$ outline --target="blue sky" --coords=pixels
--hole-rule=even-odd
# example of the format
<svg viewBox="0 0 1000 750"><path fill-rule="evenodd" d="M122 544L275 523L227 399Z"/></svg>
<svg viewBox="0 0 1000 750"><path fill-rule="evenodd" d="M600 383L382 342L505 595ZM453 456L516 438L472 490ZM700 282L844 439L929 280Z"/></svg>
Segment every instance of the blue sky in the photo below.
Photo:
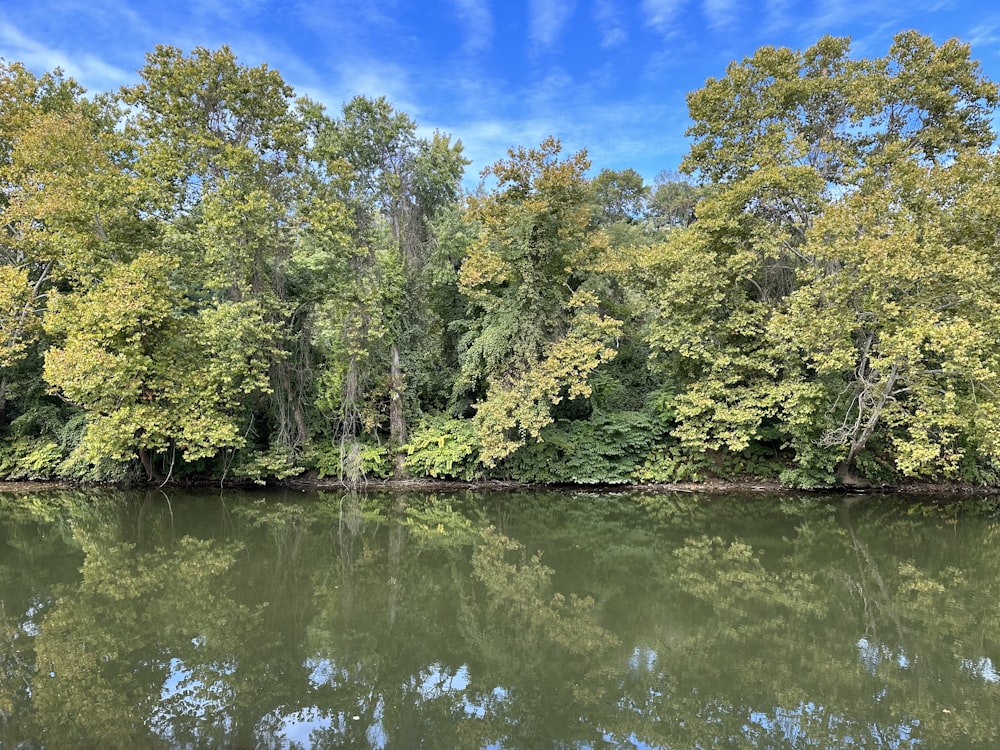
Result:
<svg viewBox="0 0 1000 750"><path fill-rule="evenodd" d="M687 148L685 94L764 44L804 48L824 34L851 35L856 56L884 55L896 31L913 27L940 42L954 36L968 42L987 76L1000 82L1000 9L989 0L514 0L122 0L4 0L0 5L0 58L22 62L38 73L60 66L91 91L107 91L136 81L146 53L159 43L184 48L230 46L245 65L270 64L297 90L336 110L353 95L384 96L417 121L425 133L437 128L462 140L472 161L468 182L474 183L476 173L516 145L535 146L550 133L561 139L567 152L586 147L596 170L635 168L650 181L659 171L675 169Z"/></svg>

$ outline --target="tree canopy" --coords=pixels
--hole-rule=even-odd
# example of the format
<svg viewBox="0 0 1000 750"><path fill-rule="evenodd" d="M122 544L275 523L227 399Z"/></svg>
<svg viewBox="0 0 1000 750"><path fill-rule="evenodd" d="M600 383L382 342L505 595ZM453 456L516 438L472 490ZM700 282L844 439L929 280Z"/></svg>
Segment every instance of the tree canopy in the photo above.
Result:
<svg viewBox="0 0 1000 750"><path fill-rule="evenodd" d="M335 113L301 96L270 66L247 67L228 49L158 47L147 56L138 84L91 96L57 70L38 76L17 61L0 64L0 476L90 479L238 478L263 481L305 474L359 481L374 477L501 478L533 481L660 482L746 475L771 477L793 486L893 483L909 478L1000 484L1000 359L998 238L1000 160L992 127L1000 94L959 39L938 43L914 31L903 31L881 57L858 58L848 38L824 37L805 50L763 47L688 95L690 149L676 173L666 170L651 184L629 167L593 169L586 151L565 155L557 137L512 149L482 172L480 188L465 192L462 142L448 133L427 133L384 98L354 97Z"/></svg>

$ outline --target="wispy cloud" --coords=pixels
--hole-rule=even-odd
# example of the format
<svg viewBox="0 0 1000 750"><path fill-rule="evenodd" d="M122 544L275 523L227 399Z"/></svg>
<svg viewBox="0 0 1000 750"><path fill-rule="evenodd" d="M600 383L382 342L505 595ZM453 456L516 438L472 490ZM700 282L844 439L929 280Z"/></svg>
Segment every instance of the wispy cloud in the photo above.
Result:
<svg viewBox="0 0 1000 750"><path fill-rule="evenodd" d="M876 39L887 33L892 34L902 28L912 26L912 17L921 14L932 14L945 8L938 0L882 0L876 3L860 3L853 0L821 0L817 5L815 13L806 15L796 24L799 29L818 37L823 34L851 35L857 39L868 37Z"/></svg>
<svg viewBox="0 0 1000 750"><path fill-rule="evenodd" d="M643 0L642 9L646 21L646 25L662 33L666 33L671 30L676 16L683 6L686 0Z"/></svg>
<svg viewBox="0 0 1000 750"><path fill-rule="evenodd" d="M837 28L849 23L859 15L863 15L866 11L865 4L860 4L852 0L823 0L817 4L818 13L805 19L807 25L819 28Z"/></svg>
<svg viewBox="0 0 1000 750"><path fill-rule="evenodd" d="M343 60L334 65L335 76L323 86L317 99L337 107L338 102L343 103L358 95L374 98L383 96L398 110L406 113L418 121L423 118L423 108L413 95L419 94L419 87L413 82L411 72L401 65L368 58L357 58L350 60Z"/></svg>
<svg viewBox="0 0 1000 750"><path fill-rule="evenodd" d="M792 26L794 22L794 5L792 0L766 0L764 6L765 28L770 32L775 32Z"/></svg>
<svg viewBox="0 0 1000 750"><path fill-rule="evenodd" d="M606 49L611 49L622 46L628 41L628 34L622 18L620 9L614 0L596 0L594 8L594 18L601 36L601 46Z"/></svg>
<svg viewBox="0 0 1000 750"><path fill-rule="evenodd" d="M16 60L23 63L30 69L39 74L60 68L91 91L103 91L116 88L135 79L134 73L114 65L92 54L86 53L80 54L48 46L32 38L10 23L0 20L0 48L9 60Z"/></svg>
<svg viewBox="0 0 1000 750"><path fill-rule="evenodd" d="M464 154L473 161L466 174L465 185L471 189L476 185L482 170L506 154L508 149L519 146L536 147L546 137L552 135L561 140L565 157L585 148L592 162L592 174L606 168L616 169L635 168L650 182L660 170L676 168L687 149L683 133L686 123L681 110L674 106L654 105L647 102L580 105L558 117L530 112L521 117L469 117L443 123L432 123L439 130L452 133L463 142ZM638 110L648 114L644 119L635 117Z"/></svg>
<svg viewBox="0 0 1000 750"><path fill-rule="evenodd" d="M193 12L199 15L231 23L244 25L250 17L257 15L267 8L267 0L200 0L192 5Z"/></svg>
<svg viewBox="0 0 1000 750"><path fill-rule="evenodd" d="M473 53L487 50L491 45L493 34L493 23L492 14L487 0L451 0L463 29L464 40L463 51Z"/></svg>
<svg viewBox="0 0 1000 750"><path fill-rule="evenodd" d="M735 26L738 7L738 3L734 0L704 0L703 5L703 11L708 21L709 26L715 30L727 30Z"/></svg>
<svg viewBox="0 0 1000 750"><path fill-rule="evenodd" d="M544 75L535 79L525 93L525 100L536 110L543 113L550 113L554 114L563 108L566 104L567 93L574 91L574 80L572 75L562 67L554 66L547 71Z"/></svg>
<svg viewBox="0 0 1000 750"><path fill-rule="evenodd" d="M529 36L533 46L536 51L545 49L552 46L556 41L571 17L575 8L574 0L531 0L529 8Z"/></svg>
<svg viewBox="0 0 1000 750"><path fill-rule="evenodd" d="M964 39L974 48L984 48L991 47L994 54L998 51L994 48L1000 43L1000 17L995 16L988 18L984 18L966 33Z"/></svg>
<svg viewBox="0 0 1000 750"><path fill-rule="evenodd" d="M353 0L327 0L321 3L310 0L297 0L292 7L300 28L300 33L328 40L328 56L338 56L342 53L352 54L372 46L375 41L389 39L399 41L405 40L405 33L397 19L391 13L390 3L360 2Z"/></svg>
<svg viewBox="0 0 1000 750"><path fill-rule="evenodd" d="M554 68L511 97L498 91L489 110L466 108L445 122L434 122L433 126L461 137L467 157L473 160L466 178L466 186L473 187L479 172L514 146L536 147L548 134L560 138L566 155L585 148L592 160L594 173L604 168L635 168L650 181L660 170L675 168L687 149L684 133L687 123L683 94L667 95L659 91L655 97L640 96L623 100L608 100L602 84L584 81L564 70Z"/></svg>
<svg viewBox="0 0 1000 750"><path fill-rule="evenodd" d="M478 182L482 171L499 159L504 157L509 149L519 146L531 147L536 146L546 137L552 133L553 123L547 119L527 118L516 119L508 118L499 119L486 117L458 121L437 129L456 134L463 144L463 153L472 163L467 169L465 180L466 187L472 189Z"/></svg>

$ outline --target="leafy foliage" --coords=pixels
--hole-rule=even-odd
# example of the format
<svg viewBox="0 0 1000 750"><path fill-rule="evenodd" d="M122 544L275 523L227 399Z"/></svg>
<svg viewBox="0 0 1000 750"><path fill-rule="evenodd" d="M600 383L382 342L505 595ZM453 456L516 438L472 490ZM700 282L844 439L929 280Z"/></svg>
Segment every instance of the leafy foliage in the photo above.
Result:
<svg viewBox="0 0 1000 750"><path fill-rule="evenodd" d="M694 142L683 166L711 182L712 191L698 205L696 223L670 236L646 261L655 281L650 338L656 367L686 385L676 398L677 436L686 448L737 451L770 440L792 449L795 463L783 476L789 481L814 485L839 481L856 482L860 454L881 444L887 455L862 460L869 468L884 460L906 476L957 476L965 449L992 451L981 426L992 421L996 347L986 246L957 239L955 206L969 199L981 210L994 194L987 178L971 176L994 157L983 152L993 141L989 113L998 100L996 85L982 78L965 45L952 40L939 47L914 31L899 34L884 59L852 60L848 40L826 37L804 52L765 47L689 96Z"/></svg>
<svg viewBox="0 0 1000 750"><path fill-rule="evenodd" d="M551 405L590 394L589 376L596 367L616 356L612 343L620 331L621 322L601 311L599 297L586 287L586 274L599 270L606 246L603 236L590 227L584 171L590 166L583 152L559 161L560 144L550 137L537 149L511 149L509 160L499 161L483 173L496 177L499 183L494 194L470 199L469 211L483 229L462 265L459 283L463 292L483 313L467 337L459 385L486 393L478 403L476 419L481 445L481 460L489 467L519 448L529 436L538 439L541 429L552 421Z"/></svg>
<svg viewBox="0 0 1000 750"><path fill-rule="evenodd" d="M524 446L505 460L500 468L504 476L521 481L546 483L621 484L635 481L640 473L641 464L665 431L654 416L643 412L596 413L586 420L559 420L540 431L539 440Z"/></svg>
<svg viewBox="0 0 1000 750"><path fill-rule="evenodd" d="M349 481L403 476L583 483L667 482L723 476L768 476L801 487L894 483L908 477L996 484L1000 462L1000 289L997 271L1000 165L992 128L1000 95L963 43L905 31L881 57L856 58L847 38L824 37L804 50L763 47L688 95L691 146L678 175L663 171L650 186L632 169L591 171L586 151L565 156L557 139L514 149L483 171L479 190L462 195L463 145L445 133L422 134L415 121L383 98L354 97L336 114L296 94L273 68L242 65L230 49L155 47L133 87L91 97L59 72L36 76L18 62L0 66L0 477L147 478L237 477L265 483L306 473Z"/></svg>
<svg viewBox="0 0 1000 750"><path fill-rule="evenodd" d="M184 459L191 461L214 454L221 447L242 447L243 438L237 417L240 398L266 387L265 365L246 355L259 350L259 337L266 334L267 326L238 303L211 309L199 320L178 314L183 302L168 281L173 268L167 259L144 254L131 263L117 268L86 294L61 296L51 302L45 324L50 335L62 338L65 343L47 350L45 376L65 397L92 415L85 438L78 449L88 458L126 459L138 450L163 451L172 446L180 450Z"/></svg>
<svg viewBox="0 0 1000 750"><path fill-rule="evenodd" d="M471 421L438 416L425 418L411 434L409 443L405 447L407 456L406 463L408 471L414 475L439 479L453 479L470 480L476 478L481 470L478 461L478 447L476 431Z"/></svg>

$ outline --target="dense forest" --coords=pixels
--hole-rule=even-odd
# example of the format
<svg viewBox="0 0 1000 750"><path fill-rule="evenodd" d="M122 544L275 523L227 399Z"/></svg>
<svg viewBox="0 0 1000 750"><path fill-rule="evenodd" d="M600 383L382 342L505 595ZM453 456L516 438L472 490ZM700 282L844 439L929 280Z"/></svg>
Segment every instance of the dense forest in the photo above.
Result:
<svg viewBox="0 0 1000 750"><path fill-rule="evenodd" d="M387 100L357 96L335 114L296 94L273 68L240 65L230 50L157 48L148 55L137 85L91 96L59 71L38 76L16 61L0 64L0 477L116 481L432 478L594 483L666 482L764 476L797 488L928 479L1000 486L1000 159L992 126L1000 97L964 44L903 31L882 58L857 59L847 38L824 37L807 50L764 47L688 95L690 149L677 174L664 173L650 186L634 169L595 171L585 153L564 154L557 139L513 149L483 172L479 189L464 192L461 135L427 135Z"/></svg>

